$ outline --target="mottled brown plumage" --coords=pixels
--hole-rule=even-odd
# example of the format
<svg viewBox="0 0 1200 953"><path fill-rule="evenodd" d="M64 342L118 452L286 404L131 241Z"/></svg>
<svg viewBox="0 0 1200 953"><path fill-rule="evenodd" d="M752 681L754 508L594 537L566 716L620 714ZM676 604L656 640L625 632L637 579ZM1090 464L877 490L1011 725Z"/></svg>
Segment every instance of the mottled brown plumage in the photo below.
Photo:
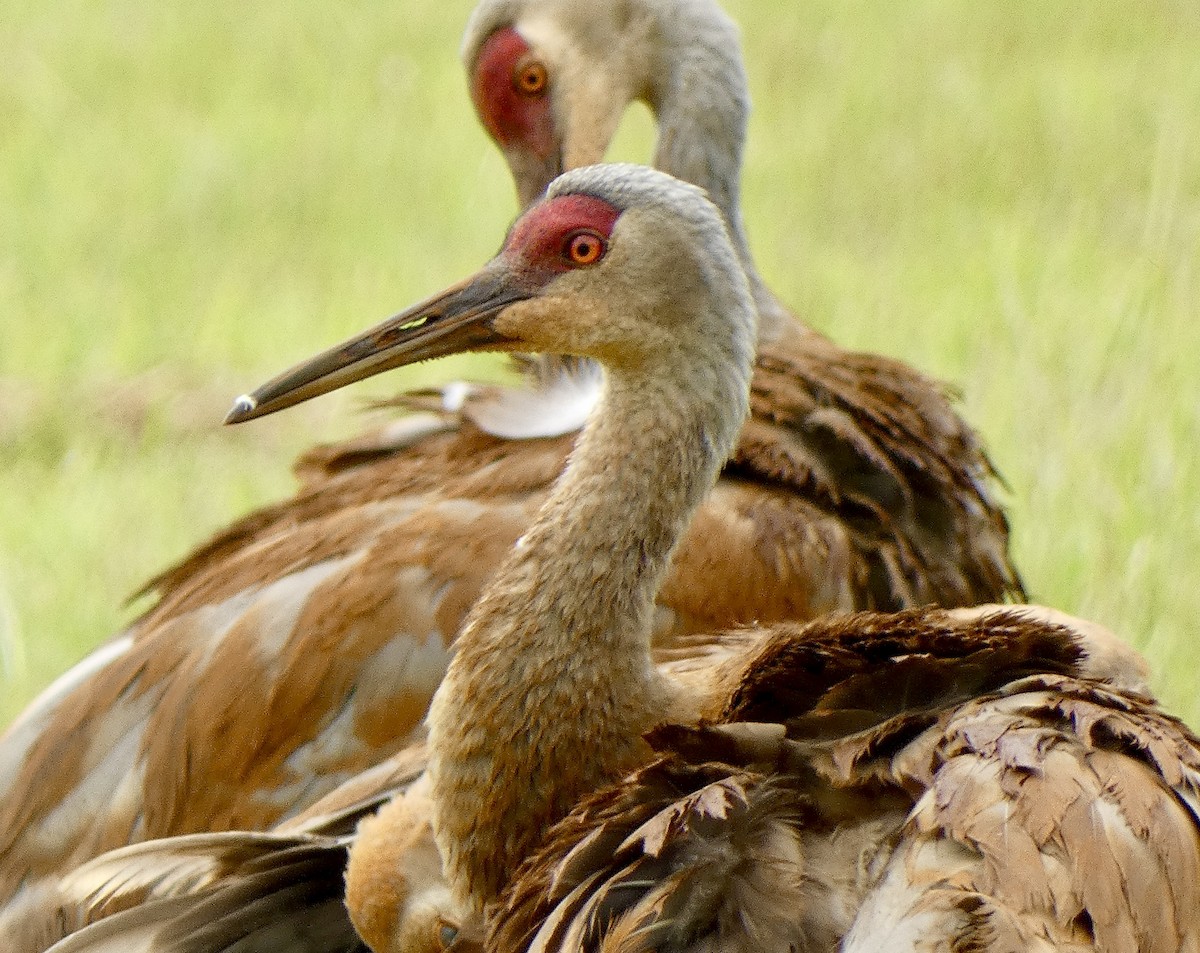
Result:
<svg viewBox="0 0 1200 953"><path fill-rule="evenodd" d="M407 788L424 764L419 749L402 755L398 767L367 773L275 834L208 835L168 839L102 858L71 878L63 917L77 924L133 906L57 948L54 953L135 952L171 936L175 953L224 953L232 936L256 929L260 951L338 953L351 936L345 910L325 901L350 851L349 910L377 953L495 950L644 950L686 934L698 949L735 949L748 918L754 922L756 950L781 937L796 950L986 950L1019 949L1186 950L1197 946L1188 905L1198 894L1195 845L1200 807L1200 755L1195 737L1141 694L1143 672L1136 657L1088 624L1042 610L993 608L975 612L840 616L803 626L776 626L766 645L733 638L710 662L726 699L717 722L698 726L662 725L647 736L658 757L626 778L586 799L550 831L537 853L516 873L490 921L486 945L449 899L429 827L427 796ZM1158 877L1146 860L1172 870L1167 891L1144 890L1138 878ZM348 837L348 825L393 795L395 800ZM301 942L291 932L315 914L322 929ZM1090 812L1103 819L1105 835L1077 820ZM1094 940L1083 926L1107 911ZM1114 896L1092 874L1110 873ZM696 653L675 672L685 677Z"/></svg>
<svg viewBox="0 0 1200 953"><path fill-rule="evenodd" d="M130 646L61 698L36 727L0 801L0 894L11 895L23 878L52 873L129 842L206 830L264 830L414 739L464 614L560 474L574 436L517 441L494 437L458 418L453 428L340 470L335 455L325 465L330 471L287 502L250 515L158 581L162 599L130 632ZM1004 551L1002 515L977 494L978 512L990 514L995 532L974 537L970 550L948 551L970 520L954 501L982 490L986 476L956 465L973 439L945 404L914 409L884 358L861 358L878 371L856 385L837 373L817 386L815 360L804 390L763 355L756 372L752 417L723 480L696 518L659 598L661 639L740 622L803 618L838 609L887 608L930 602L954 605L999 598L1017 585ZM51 817L60 804L90 778L104 796L66 825ZM839 442L838 431L858 404L855 444ZM98 743L108 732L127 736L119 753ZM197 755L190 764L176 756L182 743ZM242 691L243 685L276 685L271 691ZM958 521L952 534L933 531Z"/></svg>
<svg viewBox="0 0 1200 953"><path fill-rule="evenodd" d="M344 900L347 853L359 823L386 804L400 805L423 774L426 761L423 747L413 746L335 790L300 815L270 831L232 831L184 835L132 845L106 853L61 878L45 899L42 923L27 917L20 931L6 935L6 950L12 953L41 953L62 937L71 937L53 950L128 953L159 951L287 950L291 953L336 953L367 950L347 917ZM441 950L434 929L427 953Z"/></svg>
<svg viewBox="0 0 1200 953"><path fill-rule="evenodd" d="M1085 633L1017 611L978 615L973 621L923 611L891 616L845 616L799 629L782 625L749 658L717 724L661 727L648 736L660 759L586 800L552 830L541 850L518 871L491 922L488 949L498 951L698 949L880 950L1200 950L1200 740L1134 689L1141 677L1133 657L1123 686L1095 677L1107 668Z"/></svg>

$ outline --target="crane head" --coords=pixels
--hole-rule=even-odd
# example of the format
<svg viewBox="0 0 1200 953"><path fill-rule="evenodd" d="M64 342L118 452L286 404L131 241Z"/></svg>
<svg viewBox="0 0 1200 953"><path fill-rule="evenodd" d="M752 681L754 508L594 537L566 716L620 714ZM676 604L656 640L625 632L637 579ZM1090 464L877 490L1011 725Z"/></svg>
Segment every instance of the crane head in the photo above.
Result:
<svg viewBox="0 0 1200 953"><path fill-rule="evenodd" d="M649 98L652 56L657 46L650 0L598 4L567 0L540 0L536 3L507 0L485 0L474 11L464 36L463 53L473 103L482 125L507 158L523 208L532 203L561 171L601 162L630 101Z"/></svg>
<svg viewBox="0 0 1200 953"><path fill-rule="evenodd" d="M576 169L557 178L546 195L514 223L499 254L472 277L288 371L237 401L226 422L235 423L259 417L390 369L454 353L486 351L561 354L594 359L609 369L692 368L718 375L717 362L732 361L748 379L753 353L756 319L747 283L720 214L699 188L643 166L609 164Z"/></svg>

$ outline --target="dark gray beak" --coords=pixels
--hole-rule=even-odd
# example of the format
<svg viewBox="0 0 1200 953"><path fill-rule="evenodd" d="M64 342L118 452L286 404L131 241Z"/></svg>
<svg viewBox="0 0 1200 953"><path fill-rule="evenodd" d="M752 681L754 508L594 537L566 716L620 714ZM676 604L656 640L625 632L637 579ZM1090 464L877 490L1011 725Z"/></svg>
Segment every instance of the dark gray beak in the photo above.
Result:
<svg viewBox="0 0 1200 953"><path fill-rule="evenodd" d="M389 319L350 340L291 368L251 393L238 398L224 421L229 425L261 417L391 369L447 355L471 351L506 350L510 342L492 328L492 319L510 305L537 295L537 288L521 282L513 272L495 261L474 276Z"/></svg>

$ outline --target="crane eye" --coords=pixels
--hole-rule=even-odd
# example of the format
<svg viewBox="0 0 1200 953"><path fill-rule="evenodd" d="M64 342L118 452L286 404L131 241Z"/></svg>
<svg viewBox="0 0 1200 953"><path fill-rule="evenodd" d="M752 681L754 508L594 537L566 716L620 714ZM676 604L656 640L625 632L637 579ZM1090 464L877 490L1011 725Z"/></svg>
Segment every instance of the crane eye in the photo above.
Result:
<svg viewBox="0 0 1200 953"><path fill-rule="evenodd" d="M580 231L569 236L566 243L566 255L573 264L580 265L590 265L602 258L606 250L606 244L603 238L591 231Z"/></svg>
<svg viewBox="0 0 1200 953"><path fill-rule="evenodd" d="M540 94L546 88L548 81L548 73L546 67L538 60L527 60L517 64L513 77L513 84L515 89L522 94L529 96Z"/></svg>
<svg viewBox="0 0 1200 953"><path fill-rule="evenodd" d="M444 950L449 950L453 945L457 938L459 932L458 928L444 920L439 919L437 936L439 946Z"/></svg>

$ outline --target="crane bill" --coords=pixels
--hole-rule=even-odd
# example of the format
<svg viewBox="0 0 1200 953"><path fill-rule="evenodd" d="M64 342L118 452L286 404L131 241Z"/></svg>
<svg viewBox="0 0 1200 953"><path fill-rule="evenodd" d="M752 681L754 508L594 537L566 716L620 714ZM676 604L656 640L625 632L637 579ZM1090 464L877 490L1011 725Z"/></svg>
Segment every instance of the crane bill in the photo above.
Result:
<svg viewBox="0 0 1200 953"><path fill-rule="evenodd" d="M238 397L225 419L227 425L259 418L391 369L456 353L508 349L509 339L494 330L491 319L513 303L533 297L537 290L519 281L510 269L493 266L355 337L289 369L251 393Z"/></svg>

